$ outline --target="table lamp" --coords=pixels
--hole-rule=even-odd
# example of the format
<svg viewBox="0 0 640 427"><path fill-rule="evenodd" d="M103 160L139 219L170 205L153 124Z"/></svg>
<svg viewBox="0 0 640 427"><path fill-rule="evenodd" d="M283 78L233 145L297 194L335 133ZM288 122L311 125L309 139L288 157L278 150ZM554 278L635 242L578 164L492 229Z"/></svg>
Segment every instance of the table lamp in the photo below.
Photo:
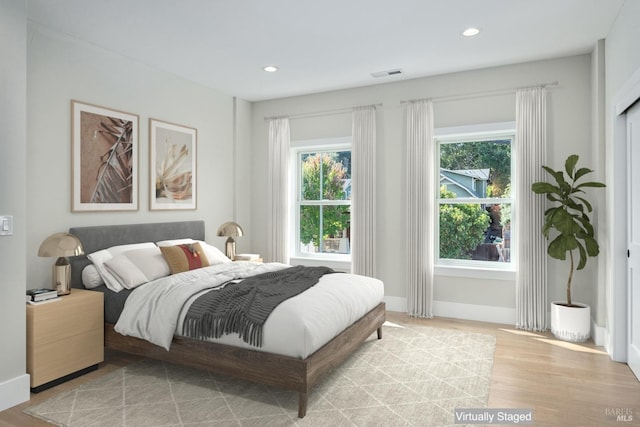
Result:
<svg viewBox="0 0 640 427"><path fill-rule="evenodd" d="M56 233L46 238L41 244L38 252L38 256L43 257L56 257L57 259L53 266L53 285L59 295L65 295L70 293L71 268L67 257L72 256L84 255L83 246L79 239L74 235L67 233Z"/></svg>
<svg viewBox="0 0 640 427"><path fill-rule="evenodd" d="M225 254L229 259L234 260L236 254L234 237L243 236L243 231L241 227L237 223L233 222L226 222L220 226L217 231L217 236L224 236L228 237L225 244Z"/></svg>

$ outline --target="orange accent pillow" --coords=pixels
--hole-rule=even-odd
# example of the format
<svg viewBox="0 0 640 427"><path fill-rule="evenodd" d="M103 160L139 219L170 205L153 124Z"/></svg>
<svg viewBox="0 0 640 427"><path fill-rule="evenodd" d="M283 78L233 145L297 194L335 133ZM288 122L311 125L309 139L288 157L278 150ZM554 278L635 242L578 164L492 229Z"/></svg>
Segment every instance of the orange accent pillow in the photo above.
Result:
<svg viewBox="0 0 640 427"><path fill-rule="evenodd" d="M176 274L182 272L209 266L210 264L200 244L198 243L187 243L189 244L184 244L172 246L160 247L162 253L169 266L171 274Z"/></svg>

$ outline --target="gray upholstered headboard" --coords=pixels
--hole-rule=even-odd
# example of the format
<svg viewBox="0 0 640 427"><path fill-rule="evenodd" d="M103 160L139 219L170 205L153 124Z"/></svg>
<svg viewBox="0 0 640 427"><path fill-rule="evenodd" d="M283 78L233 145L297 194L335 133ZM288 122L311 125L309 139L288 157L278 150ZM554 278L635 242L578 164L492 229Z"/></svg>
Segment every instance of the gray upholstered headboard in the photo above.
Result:
<svg viewBox="0 0 640 427"><path fill-rule="evenodd" d="M198 240L205 240L205 224L203 220L193 221L116 225L80 227L73 227L69 229L69 233L73 234L79 238L83 245L85 254L89 254L98 250L105 249L117 245L147 242L154 242L164 240L185 238L189 237ZM71 287L83 288L81 277L82 269L91 262L84 256L70 257L71 271Z"/></svg>

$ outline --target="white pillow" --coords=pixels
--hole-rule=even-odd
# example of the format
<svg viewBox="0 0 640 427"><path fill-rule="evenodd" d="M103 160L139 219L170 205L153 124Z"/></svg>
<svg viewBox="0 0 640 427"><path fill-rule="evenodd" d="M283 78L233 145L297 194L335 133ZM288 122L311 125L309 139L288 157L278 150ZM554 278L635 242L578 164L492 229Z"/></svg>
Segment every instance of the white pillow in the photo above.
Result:
<svg viewBox="0 0 640 427"><path fill-rule="evenodd" d="M203 241L196 240L188 238L182 239L168 240L156 242L157 246L173 246L183 244L196 243L196 242L200 243L203 249L208 260L210 265L214 265L231 261L222 251L215 247Z"/></svg>
<svg viewBox="0 0 640 427"><path fill-rule="evenodd" d="M221 263L232 262L232 260L227 257L221 250L214 246L210 245L205 242L200 242L209 261L210 265L213 265Z"/></svg>
<svg viewBox="0 0 640 427"><path fill-rule="evenodd" d="M181 239L166 240L155 242L155 243L158 247L167 246L173 246L183 244L185 244L194 243L198 241L190 238L185 238Z"/></svg>
<svg viewBox="0 0 640 427"><path fill-rule="evenodd" d="M87 289L91 289L95 288L104 284L104 281L100 275L96 268L94 264L88 264L82 271L82 280L83 286Z"/></svg>
<svg viewBox="0 0 640 427"><path fill-rule="evenodd" d="M155 246L150 248L136 249L124 252L104 262L106 268L116 279L123 288L132 289L142 284L159 278L168 276L171 272L168 264L164 258L159 247Z"/></svg>
<svg viewBox="0 0 640 427"><path fill-rule="evenodd" d="M133 244L114 246L107 249L96 251L86 257L92 261L98 272L103 279L107 288L115 292L120 292L123 288L116 278L108 271L104 265L105 262L118 255L130 250L138 249L151 248L155 247L154 243L149 242L143 243Z"/></svg>

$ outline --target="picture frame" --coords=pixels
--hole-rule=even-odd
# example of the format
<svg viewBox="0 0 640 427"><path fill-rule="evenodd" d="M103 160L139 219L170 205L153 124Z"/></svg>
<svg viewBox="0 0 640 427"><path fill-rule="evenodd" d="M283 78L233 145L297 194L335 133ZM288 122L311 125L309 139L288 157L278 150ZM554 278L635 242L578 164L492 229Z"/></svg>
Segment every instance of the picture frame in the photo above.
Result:
<svg viewBox="0 0 640 427"><path fill-rule="evenodd" d="M138 179L139 171L138 155L139 149L139 115L73 100L71 104L72 160L72 176L71 183L72 189L71 212L137 211L139 207Z"/></svg>
<svg viewBox="0 0 640 427"><path fill-rule="evenodd" d="M197 129L156 119L150 117L149 121L150 159L149 165L150 175L150 210L197 210Z"/></svg>

